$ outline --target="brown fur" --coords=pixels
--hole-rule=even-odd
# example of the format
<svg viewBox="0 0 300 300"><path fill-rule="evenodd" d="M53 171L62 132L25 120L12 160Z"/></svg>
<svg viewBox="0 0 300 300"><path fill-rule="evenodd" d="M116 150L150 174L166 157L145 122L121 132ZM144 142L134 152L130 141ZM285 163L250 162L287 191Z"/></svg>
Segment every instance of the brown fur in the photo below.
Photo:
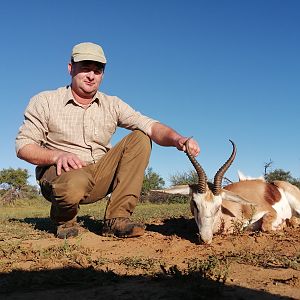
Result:
<svg viewBox="0 0 300 300"><path fill-rule="evenodd" d="M277 215L275 209L271 206L280 200L281 196L276 186L260 180L248 180L231 184L223 188L237 194L251 202L257 205L257 206L242 205L240 208L243 216L250 219L253 214L254 210L269 211L263 218L261 226L262 231L272 231L272 222L276 219ZM239 207L232 203L224 203L223 201L223 206L228 206L226 207L229 211L231 207ZM265 199L262 203L261 199Z"/></svg>
<svg viewBox="0 0 300 300"><path fill-rule="evenodd" d="M257 203L261 203L261 196L262 194L264 199L268 204L272 205L279 201L281 197L280 193L275 185L259 180L246 180L248 181L243 181L231 184L223 188L225 189L234 192L239 195L243 197L251 202Z"/></svg>
<svg viewBox="0 0 300 300"><path fill-rule="evenodd" d="M274 184L266 183L266 188L264 196L265 200L270 204L273 205L278 202L281 198L281 195L278 189Z"/></svg>

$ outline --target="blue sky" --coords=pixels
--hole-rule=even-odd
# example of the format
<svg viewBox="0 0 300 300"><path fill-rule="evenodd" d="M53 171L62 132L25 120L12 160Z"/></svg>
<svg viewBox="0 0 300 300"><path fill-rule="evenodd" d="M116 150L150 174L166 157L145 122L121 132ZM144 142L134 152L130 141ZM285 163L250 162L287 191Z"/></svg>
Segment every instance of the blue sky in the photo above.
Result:
<svg viewBox="0 0 300 300"><path fill-rule="evenodd" d="M2 59L0 71L2 111L0 121L1 128L0 143L0 168L26 168L34 175L34 167L15 157L14 140L23 119L23 113L31 97L40 91L55 89L70 83L67 65L73 45L80 42L89 41L102 45L108 60L104 81L100 90L111 95L117 95L137 110L174 128L183 135L192 136L200 143L201 152L198 158L210 179L231 152L230 138L236 143L238 150L236 160L225 176L236 181L238 169L251 176L261 176L265 162L273 161L272 169L281 168L290 172L296 178L300 177L299 127L300 87L300 1L294 0L206 0L121 0L61 1L16 0L2 2L0 14L0 32L1 40L0 55ZM154 145L149 165L168 182L170 175L191 170L191 166L185 154L173 148L166 148ZM121 129L113 139L114 143L127 133Z"/></svg>

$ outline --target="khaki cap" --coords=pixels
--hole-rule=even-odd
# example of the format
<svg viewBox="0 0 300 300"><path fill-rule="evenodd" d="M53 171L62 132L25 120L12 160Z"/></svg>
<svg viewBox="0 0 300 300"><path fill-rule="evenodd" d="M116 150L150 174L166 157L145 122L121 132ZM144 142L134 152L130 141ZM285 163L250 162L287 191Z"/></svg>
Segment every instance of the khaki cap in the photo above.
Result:
<svg viewBox="0 0 300 300"><path fill-rule="evenodd" d="M72 52L72 58L74 62L77 62L87 60L99 62L105 64L106 64L106 60L102 47L96 44L88 42L84 42L86 43L81 43L74 46Z"/></svg>

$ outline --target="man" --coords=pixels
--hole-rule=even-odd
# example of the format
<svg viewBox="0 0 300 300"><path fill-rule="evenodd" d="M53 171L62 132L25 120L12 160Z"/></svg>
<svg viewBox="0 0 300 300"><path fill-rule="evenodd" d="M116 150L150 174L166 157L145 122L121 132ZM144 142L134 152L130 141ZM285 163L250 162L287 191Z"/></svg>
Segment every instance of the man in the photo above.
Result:
<svg viewBox="0 0 300 300"><path fill-rule="evenodd" d="M144 225L133 222L129 218L133 212L139 198L145 170L149 160L151 149L151 140L162 146L173 146L180 150L185 151L184 144L187 138L179 134L171 128L136 111L117 97L104 94L98 90L104 75L106 60L103 50L99 45L91 43L81 43L74 46L68 68L71 78L71 85L52 91L45 91L33 97L25 111L25 119L16 138L16 151L19 158L36 165L36 176L41 188L42 195L51 202L50 216L57 226L57 238L64 238L73 237L78 235L80 228L76 221L79 205L96 202L111 193L105 213L102 235L114 235L120 237L130 237L141 236L144 232ZM110 141L118 125L133 131L115 146L111 148ZM199 154L200 149L196 141L191 138L190 143L191 154L195 156Z"/></svg>

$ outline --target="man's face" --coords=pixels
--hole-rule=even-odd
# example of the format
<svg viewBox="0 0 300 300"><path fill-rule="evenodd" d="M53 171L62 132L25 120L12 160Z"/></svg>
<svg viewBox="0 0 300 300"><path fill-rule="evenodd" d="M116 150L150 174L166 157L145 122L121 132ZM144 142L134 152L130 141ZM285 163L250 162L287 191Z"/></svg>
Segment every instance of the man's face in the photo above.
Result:
<svg viewBox="0 0 300 300"><path fill-rule="evenodd" d="M68 67L70 74L72 77L72 88L79 97L86 98L92 98L97 91L103 78L103 64L91 61L80 61L82 62L70 63Z"/></svg>

